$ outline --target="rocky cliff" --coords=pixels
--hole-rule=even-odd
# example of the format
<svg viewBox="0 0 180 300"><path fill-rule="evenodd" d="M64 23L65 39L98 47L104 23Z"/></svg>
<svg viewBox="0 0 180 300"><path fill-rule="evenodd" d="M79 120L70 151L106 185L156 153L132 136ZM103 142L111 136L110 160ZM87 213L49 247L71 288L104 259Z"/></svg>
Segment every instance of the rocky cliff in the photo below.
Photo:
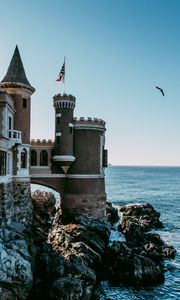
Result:
<svg viewBox="0 0 180 300"><path fill-rule="evenodd" d="M163 259L173 258L176 250L171 246L165 245L158 234L149 232L152 228L163 227L159 219L160 215L150 204L121 207L119 212L122 216L119 222L119 229L125 236L125 242L115 241L109 245L109 238L111 230L111 224L118 221L117 209L107 202L107 219L89 219L74 215L62 215L61 210L55 208L55 198L53 194L37 191L32 194L32 203L29 195L29 204L27 204L27 193L23 203L23 196L21 200L21 211L11 218L1 218L0 244L1 259L0 264L0 300L32 300L36 299L51 300L85 300L96 299L95 288L102 279L108 280L113 284L140 285L155 284L163 281L164 277ZM29 213L23 214L25 203Z"/></svg>

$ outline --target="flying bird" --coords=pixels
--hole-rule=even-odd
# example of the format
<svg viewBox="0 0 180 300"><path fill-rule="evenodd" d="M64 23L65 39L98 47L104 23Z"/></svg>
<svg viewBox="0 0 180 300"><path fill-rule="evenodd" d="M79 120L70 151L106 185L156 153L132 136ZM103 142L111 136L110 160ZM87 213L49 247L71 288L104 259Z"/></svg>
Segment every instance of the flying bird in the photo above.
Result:
<svg viewBox="0 0 180 300"><path fill-rule="evenodd" d="M164 96L165 95L163 89L157 86L156 85L157 90L158 88L159 90L162 94Z"/></svg>

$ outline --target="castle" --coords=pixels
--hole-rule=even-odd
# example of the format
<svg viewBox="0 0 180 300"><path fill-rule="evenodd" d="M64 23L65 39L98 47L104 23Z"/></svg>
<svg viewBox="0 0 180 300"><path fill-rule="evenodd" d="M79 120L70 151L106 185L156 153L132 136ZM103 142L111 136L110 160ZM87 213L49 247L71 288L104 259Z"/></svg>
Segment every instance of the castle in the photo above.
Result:
<svg viewBox="0 0 180 300"><path fill-rule="evenodd" d="M90 217L101 217L105 216L105 204L106 200L104 176L104 169L107 165L107 151L105 148L105 121L95 118L74 118L74 111L76 100L75 96L64 94L58 94L53 97L53 104L55 112L55 136L53 140L30 140L31 97L35 90L28 81L19 52L17 45L6 74L0 85L0 216L8 217L13 214L15 218L18 215L22 220L28 218L28 210L30 195L30 184L35 183L51 187L60 193L62 211L84 215ZM24 210L21 208L24 204Z"/></svg>

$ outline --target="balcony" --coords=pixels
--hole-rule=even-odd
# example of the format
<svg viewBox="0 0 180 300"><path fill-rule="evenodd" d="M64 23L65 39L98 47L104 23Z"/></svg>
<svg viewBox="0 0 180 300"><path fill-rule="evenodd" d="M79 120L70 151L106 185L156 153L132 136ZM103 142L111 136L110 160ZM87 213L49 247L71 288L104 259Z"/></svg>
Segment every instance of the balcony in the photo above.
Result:
<svg viewBox="0 0 180 300"><path fill-rule="evenodd" d="M22 133L19 131L13 130L9 130L9 134L8 135L9 139L14 143L12 144L21 144L22 142Z"/></svg>

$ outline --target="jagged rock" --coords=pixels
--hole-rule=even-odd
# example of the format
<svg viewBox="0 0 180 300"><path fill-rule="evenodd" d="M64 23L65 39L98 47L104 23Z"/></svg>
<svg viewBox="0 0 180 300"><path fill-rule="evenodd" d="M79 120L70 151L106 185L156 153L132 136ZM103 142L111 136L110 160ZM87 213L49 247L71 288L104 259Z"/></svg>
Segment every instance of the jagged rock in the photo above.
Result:
<svg viewBox="0 0 180 300"><path fill-rule="evenodd" d="M150 204L146 204L142 205L132 205L119 208L122 215L119 228L125 236L126 242L115 241L109 246L104 258L104 269L103 267L104 274L109 274L102 277L114 284L123 283L129 285L144 286L157 284L164 281L164 259L170 258L174 258L176 252L174 248L164 243L159 234L155 233L149 233L148 231L154 228L163 226L159 219L160 215Z"/></svg>
<svg viewBox="0 0 180 300"><path fill-rule="evenodd" d="M155 262L148 258L140 255L135 255L133 261L133 267L132 280L133 284L139 286L137 285L144 286L153 285L161 283L164 281L164 273L163 266L158 264L159 265L155 264Z"/></svg>
<svg viewBox="0 0 180 300"><path fill-rule="evenodd" d="M139 222L142 227L143 227L144 231L147 231L153 228L163 228L163 224L162 223L159 219L160 217L160 213L155 210L148 202L147 204L137 205L128 205L120 208L119 211L123 213L123 216L121 220L121 224L123 232L125 231L126 226L126 222L130 216L131 218L132 221L134 219L132 218L138 219Z"/></svg>
<svg viewBox="0 0 180 300"><path fill-rule="evenodd" d="M154 261L156 262L161 261L165 259L172 258L176 257L175 256L176 251L173 246L168 245L164 243L159 234L155 233L147 233L145 236L143 247L144 252L142 253L146 256L150 258Z"/></svg>
<svg viewBox="0 0 180 300"><path fill-rule="evenodd" d="M55 216L56 210L55 203L56 205L56 199L53 193L49 192L45 192L38 190L37 190L33 192L31 196L32 196L32 200L34 212L35 216L36 215L40 218L41 218L42 223L45 219L47 219Z"/></svg>
<svg viewBox="0 0 180 300"><path fill-rule="evenodd" d="M138 255L135 250L128 247L126 243L117 241L114 241L112 245L108 249L106 256L106 263L105 261L106 267L105 271L107 275L108 274L107 278L112 284L116 284L123 283L127 285L137 285L135 286L142 285L152 285L156 283L163 282L164 276L162 265L160 264L156 265L154 261L142 255Z"/></svg>
<svg viewBox="0 0 180 300"><path fill-rule="evenodd" d="M108 202L106 202L106 210L108 221L112 224L116 223L119 219L118 213L118 209L113 206L112 203Z"/></svg>
<svg viewBox="0 0 180 300"><path fill-rule="evenodd" d="M173 258L175 254L175 250L172 246L166 245L158 234L148 232L151 228L162 227L162 223L159 220L160 214L154 210L150 204L130 206L120 209L123 215L120 227L126 238L126 242L122 242L114 241L112 245L108 247L111 226L118 216L117 210L109 202L107 206L108 218L100 219L87 218L80 216L62 214L61 209L57 210L55 217L55 197L50 193L36 191L32 196L33 200L34 214L33 224L29 226L19 222L11 222L11 226L2 222L0 234L0 251L1 255L0 268L0 279L1 283L0 292L0 299L5 300L32 300L36 299L43 300L90 300L95 286L97 282L101 278L105 279L117 284L121 283L139 286L144 285L152 285L163 281L164 277L163 262L165 258Z"/></svg>
<svg viewBox="0 0 180 300"><path fill-rule="evenodd" d="M56 254L54 257L56 262L58 253L63 259L64 268L62 277L54 273L50 275L53 279L50 289L50 299L58 299L69 300L67 299L89 300L92 294L92 291L96 282L96 274L101 262L101 257L105 250L106 249L110 232L110 225L104 220L98 220L72 216L70 224L67 224L67 220L64 215L62 216L61 212L59 211L56 216L53 225L49 238L53 250ZM61 291L62 287L64 290L63 295ZM54 263L52 263L52 269L54 269ZM69 222L70 216L67 216ZM69 295L67 292L67 287L69 291Z"/></svg>
<svg viewBox="0 0 180 300"><path fill-rule="evenodd" d="M25 232L25 228L23 224L11 223L11 225L3 224L0 231L0 294L0 299L6 300L26 299L30 292L33 284L32 259L30 251L31 243L31 236L28 237Z"/></svg>
<svg viewBox="0 0 180 300"><path fill-rule="evenodd" d="M36 259L34 277L34 286L29 300L35 299L36 298L46 300L62 299L65 300L75 299L82 300L89 300L92 294L96 281L96 272L100 267L101 261L101 257L107 246L109 238L111 225L105 219L103 220L90 219L79 216L62 214L60 208L56 213L50 233L46 224L50 215L43 212L43 207L48 207L43 200L41 205L36 205L36 200L34 206L35 207L34 222L33 226L34 230L34 239L36 246ZM38 191L36 198L37 199L42 197ZM46 194L46 201L52 196ZM52 212L54 208L51 206ZM41 220L43 215L43 221Z"/></svg>
<svg viewBox="0 0 180 300"><path fill-rule="evenodd" d="M86 300L90 300L92 293L92 286L86 287L84 287L83 281L77 278L65 277L61 278L60 278L53 282L52 287L50 293L50 299L56 300L71 300L71 299L75 300L79 300L81 299Z"/></svg>

